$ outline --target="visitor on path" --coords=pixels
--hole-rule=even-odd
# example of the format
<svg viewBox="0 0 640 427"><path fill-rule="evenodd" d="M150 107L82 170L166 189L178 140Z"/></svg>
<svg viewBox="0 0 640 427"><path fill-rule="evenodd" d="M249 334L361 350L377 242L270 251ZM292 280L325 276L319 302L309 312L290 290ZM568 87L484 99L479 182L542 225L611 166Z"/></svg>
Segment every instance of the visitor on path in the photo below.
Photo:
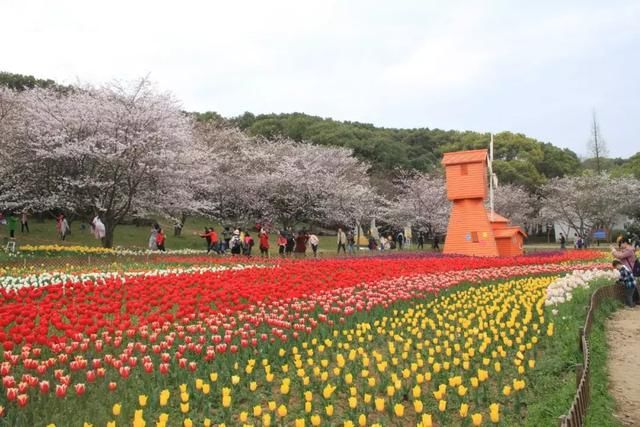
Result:
<svg viewBox="0 0 640 427"><path fill-rule="evenodd" d="M284 229L283 231L282 229L278 234L277 242L278 248L278 252L281 257L285 257L286 248L287 244L287 240Z"/></svg>
<svg viewBox="0 0 640 427"><path fill-rule="evenodd" d="M262 257L268 258L269 256L269 237L267 232L263 227L260 232L259 239L259 243L260 253Z"/></svg>
<svg viewBox="0 0 640 427"><path fill-rule="evenodd" d="M611 246L611 252L614 258L620 261L623 265L629 269L629 271L633 272L636 259L635 252L628 239L624 238L620 242L620 248L616 249L614 246Z"/></svg>
<svg viewBox="0 0 640 427"><path fill-rule="evenodd" d="M10 213L7 219L7 222L9 233L10 238L15 238L15 233L17 229L17 223L18 221L16 217L13 213Z"/></svg>
<svg viewBox="0 0 640 427"><path fill-rule="evenodd" d="M242 247L242 243L240 239L240 230L236 229L233 233L232 237L230 239L229 243L232 255L240 255L241 253Z"/></svg>
<svg viewBox="0 0 640 427"><path fill-rule="evenodd" d="M150 231L150 236L148 242L148 249L154 251L158 249L157 242L156 243L159 226L157 223L154 223Z"/></svg>
<svg viewBox="0 0 640 427"><path fill-rule="evenodd" d="M404 235L402 231L400 231L396 236L397 249L400 250L402 250L404 242Z"/></svg>
<svg viewBox="0 0 640 427"><path fill-rule="evenodd" d="M344 254L346 254L346 251L347 237L342 228L338 228L337 237L337 253L340 254L340 249L342 248Z"/></svg>
<svg viewBox="0 0 640 427"><path fill-rule="evenodd" d="M566 238L563 233L560 233L560 247L561 249L565 249L566 247Z"/></svg>
<svg viewBox="0 0 640 427"><path fill-rule="evenodd" d="M319 245L319 240L318 236L314 234L310 234L309 237L309 243L311 247L313 254L314 258L317 258L317 253Z"/></svg>
<svg viewBox="0 0 640 427"><path fill-rule="evenodd" d="M70 228L67 220L64 215L65 214L59 214L56 220L56 226L60 239L64 241L66 237L70 232Z"/></svg>
<svg viewBox="0 0 640 427"><path fill-rule="evenodd" d="M223 238L221 250L221 254L226 252L226 250L230 249L230 242L232 235L231 231L229 227L224 227L224 229L222 233Z"/></svg>
<svg viewBox="0 0 640 427"><path fill-rule="evenodd" d="M417 241L417 249L424 249L424 233L423 231L419 231Z"/></svg>
<svg viewBox="0 0 640 427"><path fill-rule="evenodd" d="M24 233L25 229L27 233L31 232L29 231L28 218L28 214L26 210L22 212L21 217L21 233Z"/></svg>
<svg viewBox="0 0 640 427"><path fill-rule="evenodd" d="M380 236L380 250L383 251L386 249L387 249L387 244L388 244L387 240L384 236Z"/></svg>
<svg viewBox="0 0 640 427"><path fill-rule="evenodd" d="M211 237L210 232L211 228L204 227L204 233L198 235L205 240L207 251L208 254L210 252L211 244Z"/></svg>
<svg viewBox="0 0 640 427"><path fill-rule="evenodd" d="M355 254L356 242L354 231L350 230L347 234L347 245L348 253L349 255L353 255Z"/></svg>
<svg viewBox="0 0 640 427"><path fill-rule="evenodd" d="M373 251L377 250L377 244L375 239L370 233L368 240L368 247L370 251Z"/></svg>
<svg viewBox="0 0 640 427"><path fill-rule="evenodd" d="M254 241L252 237L248 231L244 234L243 246L242 244L243 250L243 254L248 257L250 257L251 256L252 248L254 245Z"/></svg>
<svg viewBox="0 0 640 427"><path fill-rule="evenodd" d="M434 234L432 246L432 249L435 251L440 251L440 245L439 247L440 240L438 234Z"/></svg>
<svg viewBox="0 0 640 427"><path fill-rule="evenodd" d="M617 259L612 262L613 267L619 272L619 277L617 283L624 286L625 304L627 307L632 308L636 306L634 298L638 291L635 279L632 273L625 264Z"/></svg>
<svg viewBox="0 0 640 427"><path fill-rule="evenodd" d="M161 228L160 227L157 231L156 238L156 245L158 250L163 252L166 251L165 246L166 235L165 234Z"/></svg>
<svg viewBox="0 0 640 427"><path fill-rule="evenodd" d="M104 239L106 235L106 229L104 224L101 220L98 214L93 219L91 223L92 231L96 239L101 240L99 241L104 242Z"/></svg>
<svg viewBox="0 0 640 427"><path fill-rule="evenodd" d="M295 246L295 237L292 232L290 228L287 228L286 233L286 237L287 241L285 251L287 256L291 256L294 250Z"/></svg>
<svg viewBox="0 0 640 427"><path fill-rule="evenodd" d="M297 257L305 257L306 255L307 244L309 237L304 230L300 230L297 237L295 239L295 246L294 251Z"/></svg>

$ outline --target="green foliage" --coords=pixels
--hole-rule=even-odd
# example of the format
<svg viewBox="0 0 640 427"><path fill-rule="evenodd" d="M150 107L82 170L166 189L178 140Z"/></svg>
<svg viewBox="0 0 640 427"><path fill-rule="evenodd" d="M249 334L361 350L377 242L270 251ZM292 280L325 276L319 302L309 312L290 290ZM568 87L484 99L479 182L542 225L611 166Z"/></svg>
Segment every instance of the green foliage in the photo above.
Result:
<svg viewBox="0 0 640 427"><path fill-rule="evenodd" d="M47 88L52 87L58 87L55 81L48 79L46 80L38 79L31 75L23 75L0 71L0 86L4 86L14 90L20 91L37 87Z"/></svg>
<svg viewBox="0 0 640 427"><path fill-rule="evenodd" d="M335 145L351 148L358 157L371 163L376 174L388 175L396 168L412 169L428 172L440 169L440 161L444 152L488 147L489 135L470 131L461 132L422 128L412 129L399 129L379 128L369 124L354 122L343 122L299 113L254 115L248 112L227 121L252 135L272 138L281 135L300 141L307 141L321 145ZM533 190L549 178L578 173L582 167L577 155L568 149L560 149L549 143L543 143L521 134L503 132L495 136L496 172L501 182L518 184Z"/></svg>

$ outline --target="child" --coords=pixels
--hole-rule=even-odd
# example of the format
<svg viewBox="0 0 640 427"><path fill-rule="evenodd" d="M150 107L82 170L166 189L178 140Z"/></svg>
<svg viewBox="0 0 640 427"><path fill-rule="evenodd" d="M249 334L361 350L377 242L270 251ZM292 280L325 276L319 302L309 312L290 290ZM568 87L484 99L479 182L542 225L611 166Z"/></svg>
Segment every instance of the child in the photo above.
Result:
<svg viewBox="0 0 640 427"><path fill-rule="evenodd" d="M620 261L616 259L612 263L613 267L620 273L619 279L616 282L624 286L625 303L627 307L632 308L636 305L634 301L634 295L637 291L635 279L631 271Z"/></svg>
<svg viewBox="0 0 640 427"><path fill-rule="evenodd" d="M160 227L157 231L156 240L157 249L160 251L164 252L165 250L165 243L166 237L162 229Z"/></svg>

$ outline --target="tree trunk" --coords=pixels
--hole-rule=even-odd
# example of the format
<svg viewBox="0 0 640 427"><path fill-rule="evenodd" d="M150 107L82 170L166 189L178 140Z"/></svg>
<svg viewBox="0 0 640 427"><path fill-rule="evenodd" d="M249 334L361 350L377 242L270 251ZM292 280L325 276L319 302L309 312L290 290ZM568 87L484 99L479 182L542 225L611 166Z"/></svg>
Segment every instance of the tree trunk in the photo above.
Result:
<svg viewBox="0 0 640 427"><path fill-rule="evenodd" d="M113 248L114 232L116 225L112 222L114 221L105 220L104 225L105 223L105 236L102 240L103 246L105 248Z"/></svg>

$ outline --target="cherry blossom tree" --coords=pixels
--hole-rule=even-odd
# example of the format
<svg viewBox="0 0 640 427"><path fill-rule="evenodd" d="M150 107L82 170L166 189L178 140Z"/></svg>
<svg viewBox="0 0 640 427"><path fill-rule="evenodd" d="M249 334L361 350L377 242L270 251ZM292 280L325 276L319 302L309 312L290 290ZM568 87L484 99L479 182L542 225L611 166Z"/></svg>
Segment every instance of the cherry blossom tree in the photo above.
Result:
<svg viewBox="0 0 640 427"><path fill-rule="evenodd" d="M447 198L445 185L443 177L421 173L414 173L401 170L395 182L396 197L387 206L383 215L387 222L398 225L411 224L425 229L431 235L445 232L447 226L451 205Z"/></svg>
<svg viewBox="0 0 640 427"><path fill-rule="evenodd" d="M536 198L523 188L517 185L509 184L503 184L494 189L494 208L497 213L509 219L512 224L521 226L527 229L536 219L536 206L537 202Z"/></svg>
<svg viewBox="0 0 640 427"><path fill-rule="evenodd" d="M128 85L114 83L100 87L84 86L63 94L49 89L31 89L18 94L22 107L20 120L6 146L8 164L3 173L7 184L19 190L5 198L4 203L12 202L36 211L59 209L85 216L99 213L106 227L105 247L113 245L113 233L117 225L129 214L161 211L172 205L190 203L191 195L187 192L176 191L190 181L192 170L189 153L192 148L191 126L187 117L180 112L179 105L171 95L157 91L148 80L144 79Z"/></svg>
<svg viewBox="0 0 640 427"><path fill-rule="evenodd" d="M633 178L627 177L613 178L606 174L597 174L589 173L582 176L555 178L543 187L542 192L544 197L542 203L541 216L552 222L563 222L582 236L588 235L593 229L600 228L609 230L618 215L628 216L634 206L640 204L640 182Z"/></svg>

